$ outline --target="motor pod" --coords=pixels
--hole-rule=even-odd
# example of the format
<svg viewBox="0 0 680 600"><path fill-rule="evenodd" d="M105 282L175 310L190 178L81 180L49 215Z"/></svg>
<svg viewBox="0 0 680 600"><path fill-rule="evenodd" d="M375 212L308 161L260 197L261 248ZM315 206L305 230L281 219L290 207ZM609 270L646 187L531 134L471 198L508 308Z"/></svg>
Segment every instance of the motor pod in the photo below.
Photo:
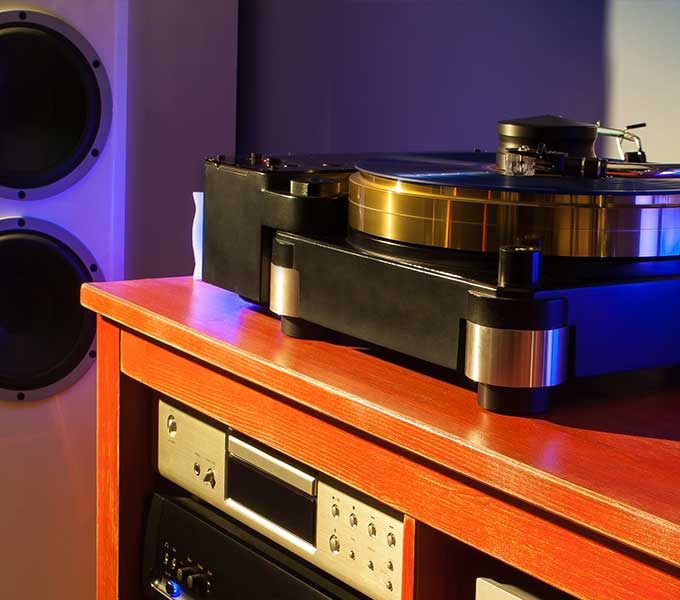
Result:
<svg viewBox="0 0 680 600"><path fill-rule="evenodd" d="M567 301L563 298L537 298L535 292L540 284L542 254L539 248L527 246L514 246L501 248L499 260L499 286L495 295L473 291L468 292L465 350L465 375L478 383L478 402L484 409L505 414L535 414L549 409L551 389L565 382L568 375L569 329L567 322Z"/></svg>

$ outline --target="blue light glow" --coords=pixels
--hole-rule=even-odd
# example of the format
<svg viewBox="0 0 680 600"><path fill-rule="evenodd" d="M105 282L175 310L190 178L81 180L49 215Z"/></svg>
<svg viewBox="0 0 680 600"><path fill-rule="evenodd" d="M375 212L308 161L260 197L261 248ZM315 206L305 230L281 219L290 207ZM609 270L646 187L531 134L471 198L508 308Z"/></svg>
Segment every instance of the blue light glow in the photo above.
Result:
<svg viewBox="0 0 680 600"><path fill-rule="evenodd" d="M676 209L663 211L661 225L660 256L675 256L680 255L680 211Z"/></svg>
<svg viewBox="0 0 680 600"><path fill-rule="evenodd" d="M176 581L172 580L168 580L166 584L166 591L171 598L175 598L179 597L182 593L182 589L180 585Z"/></svg>

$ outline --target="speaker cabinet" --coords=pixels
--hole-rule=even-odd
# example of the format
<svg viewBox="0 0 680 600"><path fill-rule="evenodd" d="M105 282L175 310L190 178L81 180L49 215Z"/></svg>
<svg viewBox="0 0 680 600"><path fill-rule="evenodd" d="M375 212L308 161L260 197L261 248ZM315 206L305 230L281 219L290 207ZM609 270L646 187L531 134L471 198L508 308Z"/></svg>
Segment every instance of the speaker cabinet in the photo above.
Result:
<svg viewBox="0 0 680 600"><path fill-rule="evenodd" d="M174 261L178 237L185 236L186 255L191 248L191 193L199 184L202 158L209 153L231 153L234 143L237 0L206 0L195 13L181 0L133 3L126 0L44 0L28 5L0 0L0 475L2 482L0 498L0 562L8 576L3 581L4 597L91 600L95 597L95 399L96 325L94 316L79 306L79 289L83 282L123 278L131 263L151 252L168 260L154 263L156 274L187 273L186 256ZM139 152L147 143L164 150L162 156ZM173 173L171 191L153 179L167 180L163 168ZM196 164L172 164L173 156ZM220 58L205 56L207 46ZM162 126L171 114L174 126Z"/></svg>

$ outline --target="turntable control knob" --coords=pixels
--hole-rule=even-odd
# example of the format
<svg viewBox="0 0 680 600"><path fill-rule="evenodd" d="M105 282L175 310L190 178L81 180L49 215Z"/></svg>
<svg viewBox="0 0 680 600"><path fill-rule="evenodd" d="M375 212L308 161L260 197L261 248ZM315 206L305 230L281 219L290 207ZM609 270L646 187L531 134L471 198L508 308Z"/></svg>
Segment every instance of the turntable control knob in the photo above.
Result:
<svg viewBox="0 0 680 600"><path fill-rule="evenodd" d="M337 536L332 534L329 540L329 547L332 553L337 554L340 550L340 542Z"/></svg>

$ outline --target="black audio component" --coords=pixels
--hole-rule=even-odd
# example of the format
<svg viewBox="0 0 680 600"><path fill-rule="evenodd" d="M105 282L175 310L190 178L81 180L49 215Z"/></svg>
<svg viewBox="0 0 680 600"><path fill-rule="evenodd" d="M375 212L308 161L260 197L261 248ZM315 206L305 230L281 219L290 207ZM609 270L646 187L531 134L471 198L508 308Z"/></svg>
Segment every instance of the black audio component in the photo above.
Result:
<svg viewBox="0 0 680 600"><path fill-rule="evenodd" d="M349 589L337 581L224 516L188 498L163 496L155 493L151 503L147 524L144 551L144 584L150 597L161 598L233 600L365 600L367 597Z"/></svg>

